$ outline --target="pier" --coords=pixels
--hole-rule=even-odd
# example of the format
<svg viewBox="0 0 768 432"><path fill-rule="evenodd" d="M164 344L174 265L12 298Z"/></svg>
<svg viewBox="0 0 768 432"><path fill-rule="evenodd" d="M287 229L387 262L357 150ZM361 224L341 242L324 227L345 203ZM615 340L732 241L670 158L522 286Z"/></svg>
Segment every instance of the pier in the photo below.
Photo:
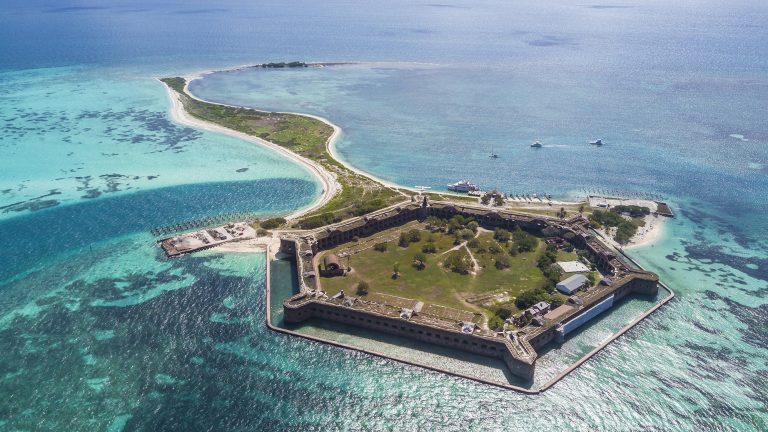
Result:
<svg viewBox="0 0 768 432"><path fill-rule="evenodd" d="M174 257L193 252L208 249L231 241L240 240L251 239L256 237L256 231L248 224L243 222L223 225L219 227L195 231L163 239L158 242L165 253L167 257Z"/></svg>
<svg viewBox="0 0 768 432"><path fill-rule="evenodd" d="M149 231L155 237L163 236L179 232L209 227L220 226L228 223L241 222L252 222L257 220L256 214L249 212L235 212L197 219L154 228Z"/></svg>

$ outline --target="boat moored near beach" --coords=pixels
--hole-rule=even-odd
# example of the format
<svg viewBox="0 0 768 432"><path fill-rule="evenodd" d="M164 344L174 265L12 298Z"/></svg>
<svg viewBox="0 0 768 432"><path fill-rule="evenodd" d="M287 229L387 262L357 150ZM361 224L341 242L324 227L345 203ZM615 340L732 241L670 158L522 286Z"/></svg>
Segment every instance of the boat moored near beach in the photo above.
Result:
<svg viewBox="0 0 768 432"><path fill-rule="evenodd" d="M473 191L478 191L480 188L476 184L472 183L468 180L461 180L455 183L447 185L447 189L451 191L465 193Z"/></svg>

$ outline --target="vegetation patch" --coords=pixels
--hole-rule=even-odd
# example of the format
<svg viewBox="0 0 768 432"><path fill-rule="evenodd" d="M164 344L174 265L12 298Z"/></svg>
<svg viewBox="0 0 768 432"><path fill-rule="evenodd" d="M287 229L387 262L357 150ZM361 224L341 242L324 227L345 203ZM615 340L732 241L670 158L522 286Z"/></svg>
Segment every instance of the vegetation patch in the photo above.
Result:
<svg viewBox="0 0 768 432"><path fill-rule="evenodd" d="M598 229L604 226L611 227L615 227L616 231L614 235L614 240L620 244L627 244L634 235L639 227L644 225L645 221L640 218L627 219L618 212L614 211L607 211L595 210L589 217L592 227ZM635 214L643 214L642 210L629 209L628 211ZM616 206L631 208L636 206ZM646 208L646 210L651 211Z"/></svg>
<svg viewBox="0 0 768 432"><path fill-rule="evenodd" d="M351 171L332 158L327 149L327 143L333 132L332 127L322 121L302 115L261 111L249 108L233 107L201 101L190 96L185 90L186 80L180 77L160 79L170 88L179 94L181 102L188 113L195 118L217 124L224 127L272 142L297 154L319 163L327 170L335 175L342 188L325 206L297 221L298 226L305 229L315 228L343 220L350 217L362 215L402 201L405 197L395 189L387 187L364 176ZM268 64L262 67L305 67L301 62Z"/></svg>
<svg viewBox="0 0 768 432"><path fill-rule="evenodd" d="M491 306L467 300L479 296L492 296L504 291L508 298L499 303L512 312L517 312L513 297L527 290L551 285L537 265L540 256L546 253L544 242L532 234L499 233L507 241L500 241L495 238L496 233L478 228L472 219L459 217L451 219L431 218L423 222L412 222L401 227L383 231L360 241L373 246L360 250L359 243L351 242L321 253L317 258L321 263L325 254L332 253L344 258L344 265L353 269L344 276L320 279L321 288L330 296L341 291L356 292L359 282L367 282L371 294L386 294L473 313L481 313L490 319L500 304L494 301ZM521 245L515 243L515 238L524 245L523 252L517 252ZM468 233L469 241L462 237ZM516 250L514 257L509 250Z"/></svg>

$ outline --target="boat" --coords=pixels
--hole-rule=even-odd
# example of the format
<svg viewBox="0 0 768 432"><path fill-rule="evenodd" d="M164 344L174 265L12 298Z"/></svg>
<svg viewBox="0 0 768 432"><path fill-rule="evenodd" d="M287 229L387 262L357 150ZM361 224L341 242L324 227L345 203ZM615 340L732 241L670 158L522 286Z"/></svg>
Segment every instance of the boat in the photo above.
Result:
<svg viewBox="0 0 768 432"><path fill-rule="evenodd" d="M499 156L495 153L491 153L489 157L493 159L499 158Z"/></svg>
<svg viewBox="0 0 768 432"><path fill-rule="evenodd" d="M530 145L530 147L535 148L540 148L542 147L542 143L540 141L536 141Z"/></svg>
<svg viewBox="0 0 768 432"><path fill-rule="evenodd" d="M598 140L590 141L589 144L599 146L603 145L603 143L601 139L596 139Z"/></svg>
<svg viewBox="0 0 768 432"><path fill-rule="evenodd" d="M477 191L481 188L467 180L461 180L455 183L447 185L447 189L451 191L458 192L466 193L472 191Z"/></svg>

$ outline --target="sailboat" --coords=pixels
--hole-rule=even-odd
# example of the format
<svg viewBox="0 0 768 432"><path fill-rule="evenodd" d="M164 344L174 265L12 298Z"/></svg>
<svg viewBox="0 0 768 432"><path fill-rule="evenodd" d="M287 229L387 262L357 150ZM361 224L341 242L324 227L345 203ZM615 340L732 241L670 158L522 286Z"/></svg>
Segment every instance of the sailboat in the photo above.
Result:
<svg viewBox="0 0 768 432"><path fill-rule="evenodd" d="M491 147L491 151L489 155L489 156L491 159L495 159L499 158L498 154L495 152L493 147Z"/></svg>

